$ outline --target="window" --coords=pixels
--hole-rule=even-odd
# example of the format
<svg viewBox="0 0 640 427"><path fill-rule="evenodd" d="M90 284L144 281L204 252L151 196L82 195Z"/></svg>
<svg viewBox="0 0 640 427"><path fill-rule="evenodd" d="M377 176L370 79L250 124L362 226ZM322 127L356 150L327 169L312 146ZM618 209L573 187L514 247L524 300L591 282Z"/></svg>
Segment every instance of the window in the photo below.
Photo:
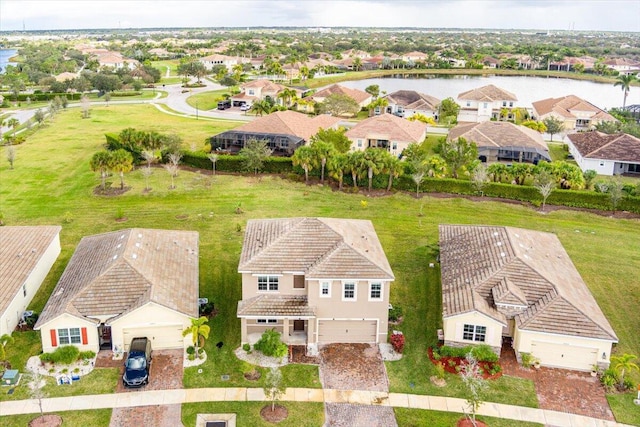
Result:
<svg viewBox="0 0 640 427"><path fill-rule="evenodd" d="M65 328L63 329L57 329L59 345L76 344L81 344L81 337L80 328Z"/></svg>
<svg viewBox="0 0 640 427"><path fill-rule="evenodd" d="M383 296L382 291L382 283L380 282L373 282L375 283L370 283L369 288L369 300L382 300Z"/></svg>
<svg viewBox="0 0 640 427"><path fill-rule="evenodd" d="M258 276L258 291L278 291L278 286L279 278L276 276Z"/></svg>
<svg viewBox="0 0 640 427"><path fill-rule="evenodd" d="M320 283L320 297L329 298L331 297L331 282L327 281L325 281Z"/></svg>
<svg viewBox="0 0 640 427"><path fill-rule="evenodd" d="M514 103L513 102L509 102L509 107L513 107Z"/></svg>
<svg viewBox="0 0 640 427"><path fill-rule="evenodd" d="M605 162L604 161L600 161L599 164L599 166L603 167L605 164Z"/></svg>
<svg viewBox="0 0 640 427"><path fill-rule="evenodd" d="M486 327L484 326L464 324L463 337L464 340L480 342L485 342L486 334Z"/></svg>
<svg viewBox="0 0 640 427"><path fill-rule="evenodd" d="M488 108L488 103L483 103L483 108L486 108L484 109Z"/></svg>
<svg viewBox="0 0 640 427"><path fill-rule="evenodd" d="M395 142L392 143L392 148L393 150L397 150L398 146L397 148L397 143Z"/></svg>
<svg viewBox="0 0 640 427"><path fill-rule="evenodd" d="M294 278L294 286L292 286L296 289L304 289L305 287L305 277L302 275L295 275Z"/></svg>
<svg viewBox="0 0 640 427"><path fill-rule="evenodd" d="M277 323L277 319L257 319L256 323L261 324L275 324Z"/></svg>
<svg viewBox="0 0 640 427"><path fill-rule="evenodd" d="M359 148L362 147L362 140L358 140L357 145Z"/></svg>
<svg viewBox="0 0 640 427"><path fill-rule="evenodd" d="M502 106L505 107L507 106L507 102L505 101L503 101Z"/></svg>
<svg viewBox="0 0 640 427"><path fill-rule="evenodd" d="M249 89L249 90L248 94L250 95L254 95L255 93L253 89Z"/></svg>
<svg viewBox="0 0 640 427"><path fill-rule="evenodd" d="M343 301L348 300L355 301L356 299L356 284L353 282L347 282L343 283Z"/></svg>
<svg viewBox="0 0 640 427"><path fill-rule="evenodd" d="M466 104L467 107L470 107L471 106L471 102L469 101L467 101Z"/></svg>

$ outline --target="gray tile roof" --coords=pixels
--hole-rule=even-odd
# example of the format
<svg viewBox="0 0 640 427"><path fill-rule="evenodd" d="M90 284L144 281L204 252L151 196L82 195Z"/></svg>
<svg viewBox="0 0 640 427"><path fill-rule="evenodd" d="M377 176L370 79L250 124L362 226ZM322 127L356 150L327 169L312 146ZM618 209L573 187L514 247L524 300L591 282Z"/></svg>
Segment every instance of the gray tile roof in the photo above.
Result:
<svg viewBox="0 0 640 427"><path fill-rule="evenodd" d="M452 225L439 225L444 318L467 312L478 311L504 323L504 314L495 311L495 297L515 301L524 299L529 306L514 317L519 329L617 341L616 335L555 234L508 227Z"/></svg>
<svg viewBox="0 0 640 427"><path fill-rule="evenodd" d="M29 276L38 265L45 251L59 234L61 230L61 226L2 226L0 232L0 313L4 312Z"/></svg>
<svg viewBox="0 0 640 427"><path fill-rule="evenodd" d="M413 143L420 143L425 139L427 126L423 123L418 121L412 121L390 114L384 113L382 114L368 118L360 122L346 132L345 136L352 140L359 138L384 139L390 141Z"/></svg>
<svg viewBox="0 0 640 427"><path fill-rule="evenodd" d="M531 129L524 126L519 126L509 122L485 121L486 122L460 124L452 128L448 136L448 140L454 140L460 137L464 138L475 143L479 149L485 147L491 148L520 147L544 153L548 153L548 148L541 134Z"/></svg>
<svg viewBox="0 0 640 427"><path fill-rule="evenodd" d="M237 315L243 317L255 316L286 317L315 317L315 307L309 307L308 304L307 296L296 296L292 295L276 296L261 295L245 300L238 301Z"/></svg>
<svg viewBox="0 0 640 427"><path fill-rule="evenodd" d="M241 272L265 273L301 272L309 278L324 278L347 279L352 278L393 280L394 276L371 222L367 220L321 218L285 218L283 219L272 219L252 220L247 223L243 248L238 269Z"/></svg>
<svg viewBox="0 0 640 427"><path fill-rule="evenodd" d="M198 315L199 274L198 257L198 232L187 231L140 229L126 229L103 234L85 237L81 240L46 305L37 323L36 328L64 313L95 321L96 316L107 317L111 321L151 301L194 318Z"/></svg>
<svg viewBox="0 0 640 427"><path fill-rule="evenodd" d="M640 139L631 135L622 133L608 135L597 131L592 131L567 135L568 139L572 142L582 157L586 158L640 163Z"/></svg>
<svg viewBox="0 0 640 427"><path fill-rule="evenodd" d="M429 95L410 90L399 90L385 96L390 104L400 105L407 109L422 111L436 111L441 101L441 100Z"/></svg>

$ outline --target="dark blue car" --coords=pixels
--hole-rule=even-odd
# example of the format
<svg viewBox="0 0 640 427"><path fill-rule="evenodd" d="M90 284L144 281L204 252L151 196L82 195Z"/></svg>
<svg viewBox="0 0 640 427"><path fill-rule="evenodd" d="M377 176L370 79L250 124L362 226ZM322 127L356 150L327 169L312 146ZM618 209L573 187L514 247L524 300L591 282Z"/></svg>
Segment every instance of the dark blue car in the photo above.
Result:
<svg viewBox="0 0 640 427"><path fill-rule="evenodd" d="M148 384L149 378L149 372L151 361L151 342L146 338L142 338L133 338L130 347L128 356L125 362L125 368L123 378L123 384L127 387L140 387Z"/></svg>

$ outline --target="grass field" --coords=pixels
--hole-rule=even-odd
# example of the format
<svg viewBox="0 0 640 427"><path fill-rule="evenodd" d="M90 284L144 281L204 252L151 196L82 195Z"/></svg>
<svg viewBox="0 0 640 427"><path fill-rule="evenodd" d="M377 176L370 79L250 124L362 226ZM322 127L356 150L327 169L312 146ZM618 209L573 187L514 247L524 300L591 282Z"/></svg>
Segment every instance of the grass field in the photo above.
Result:
<svg viewBox="0 0 640 427"><path fill-rule="evenodd" d="M14 170L10 170L2 151L0 167L0 208L7 225L62 224L62 252L30 309L41 310L81 237L123 228L139 227L194 230L200 234L200 295L214 302L220 313L212 322L212 336L207 343L210 359L205 368L210 375L197 376L187 370L184 381L187 386L220 386L221 371L242 372L228 353L240 343L236 305L241 296L240 281L237 268L246 221L255 217L325 216L369 219L373 222L396 277L391 289L391 302L404 308L405 320L401 327L407 339L406 356L402 361L388 364L392 390L433 393L428 384L429 364L425 349L436 342L436 330L441 324L441 303L438 269L427 267L438 255L438 223L451 223L509 225L556 233L621 340L614 353L640 353L640 314L640 278L637 273L640 263L640 221L612 219L588 213L564 210L541 214L527 207L495 202L474 202L463 199L423 197L419 199L402 193L382 197L334 192L329 188L289 182L278 177L217 175L213 180L207 172L181 172L176 181L177 190L168 190L170 180L167 172L158 167L150 181L151 193L143 193L144 181L139 170L126 174L125 183L132 188L121 197L99 197L92 195L99 178L89 170L89 158L104 144L104 132L117 132L127 127L178 133L189 144L201 147L205 137L232 127L228 122L199 121L164 115L150 106L113 106L92 109L92 118L83 121L69 111L59 114L51 125L32 136L18 150ZM504 402L530 405L530 386L509 380L497 387L494 397ZM292 373L290 385L313 383L316 374L311 371ZM125 224L114 222L119 208L129 220ZM442 393L457 394L455 380ZM224 340L226 346L217 354L213 343ZM238 205L245 213L235 214ZM364 208L360 200L368 200Z"/></svg>
<svg viewBox="0 0 640 427"><path fill-rule="evenodd" d="M62 417L64 427L108 427L110 421L112 409L100 409L98 410L72 411L56 413ZM30 421L40 415L38 414L25 414L23 415L14 415L10 417L0 417L0 423L5 427L21 427L28 426Z"/></svg>
<svg viewBox="0 0 640 427"><path fill-rule="evenodd" d="M209 402L205 403L182 404L182 421L185 426L194 426L196 421L196 415L199 413L236 413L237 416L236 423L237 427L246 426L258 427L265 426L272 426L276 425L270 422L264 421L260 415L260 410L267 404L264 402ZM323 425L324 421L324 407L322 403L279 402L279 404L286 407L288 411L288 417L277 425L285 427L319 427Z"/></svg>
<svg viewBox="0 0 640 427"><path fill-rule="evenodd" d="M457 421L464 416L458 413L451 413L416 409L398 408L394 408L397 422L399 427L421 427L425 426L434 427L450 427L455 426ZM483 421L492 427L540 427L543 425L537 423L516 421L491 417L478 416L477 419Z"/></svg>

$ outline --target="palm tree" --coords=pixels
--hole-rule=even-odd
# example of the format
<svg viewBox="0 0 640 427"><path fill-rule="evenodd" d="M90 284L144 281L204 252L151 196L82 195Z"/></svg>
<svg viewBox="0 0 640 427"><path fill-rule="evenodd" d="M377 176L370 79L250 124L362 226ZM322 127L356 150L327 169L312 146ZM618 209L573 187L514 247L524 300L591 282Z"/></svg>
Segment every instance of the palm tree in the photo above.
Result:
<svg viewBox="0 0 640 427"><path fill-rule="evenodd" d="M630 84L637 79L631 74L625 75L618 75L617 80L614 84L614 87L619 85L624 93L623 104L622 108L624 109L626 105L626 100L630 90Z"/></svg>
<svg viewBox="0 0 640 427"><path fill-rule="evenodd" d="M361 69L362 65L362 61L360 57L356 57L353 61L353 69L354 71L358 71Z"/></svg>
<svg viewBox="0 0 640 427"><path fill-rule="evenodd" d="M621 387L624 383L624 378L626 373L635 370L640 371L640 367L635 363L631 362L638 357L631 354L624 354L620 356L612 356L611 359L614 371L619 372L620 376L619 377Z"/></svg>
<svg viewBox="0 0 640 427"><path fill-rule="evenodd" d="M297 96L297 92L293 89L288 88L284 88L277 96L278 98L282 99L284 105L288 108L290 105L292 100Z"/></svg>
<svg viewBox="0 0 640 427"><path fill-rule="evenodd" d="M313 149L315 157L319 160L319 165L321 168L321 183L324 184L324 175L327 162L329 158L336 154L336 150L334 146L329 142L321 140L316 140L311 143L311 148Z"/></svg>
<svg viewBox="0 0 640 427"><path fill-rule="evenodd" d="M363 151L355 151L347 154L346 169L351 173L353 182L353 188L357 188L357 178L361 171L363 155Z"/></svg>
<svg viewBox="0 0 640 427"><path fill-rule="evenodd" d="M7 344L10 344L14 342L14 338L11 335L7 334L3 334L0 338L0 361L5 361L6 359L6 348Z"/></svg>
<svg viewBox="0 0 640 427"><path fill-rule="evenodd" d="M96 172L100 172L101 180L101 187L103 191L105 190L106 182L107 171L109 170L109 166L111 161L111 152L107 151L101 151L94 154L91 159L90 164L92 171Z"/></svg>
<svg viewBox="0 0 640 427"><path fill-rule="evenodd" d="M377 148L372 148L370 147L365 150L363 154L362 161L362 166L367 169L368 185L368 191L371 192L372 188L372 182L374 174L380 173L384 166L384 160L383 155L388 153Z"/></svg>
<svg viewBox="0 0 640 427"><path fill-rule="evenodd" d="M305 173L305 182L308 186L309 180L309 171L312 170L315 156L314 149L310 146L302 146L296 149L291 159L294 166L298 165L302 167Z"/></svg>
<svg viewBox="0 0 640 427"><path fill-rule="evenodd" d="M193 318L191 320L191 326L185 329L182 334L184 338L188 335L192 335L193 345L195 350L195 354L199 356L198 350L200 346L204 346L205 341L208 337L210 332L210 326L205 324L208 322L208 318L204 316L197 319Z"/></svg>
<svg viewBox="0 0 640 427"><path fill-rule="evenodd" d="M250 111L251 111L261 116L265 113L268 114L270 110L271 106L266 100L259 100L253 102L252 106Z"/></svg>
<svg viewBox="0 0 640 427"><path fill-rule="evenodd" d="M233 66L232 69L234 79L238 82L241 82L244 69L242 64L238 63Z"/></svg>
<svg viewBox="0 0 640 427"><path fill-rule="evenodd" d="M343 190L342 189L343 183L344 173L347 167L347 163L348 159L346 154L338 153L328 159L327 165L331 175L334 179L338 180L339 186L339 191Z"/></svg>
<svg viewBox="0 0 640 427"><path fill-rule="evenodd" d="M109 168L113 171L118 173L120 177L121 183L121 190L124 189L124 173L132 170L133 166L133 158L131 154L127 151L123 149L119 149L113 152L112 152L109 164Z"/></svg>
<svg viewBox="0 0 640 427"><path fill-rule="evenodd" d="M404 170L404 166L401 160L394 156L389 154L386 159L385 169L389 176L387 191L391 190L393 179L398 177L403 174Z"/></svg>

